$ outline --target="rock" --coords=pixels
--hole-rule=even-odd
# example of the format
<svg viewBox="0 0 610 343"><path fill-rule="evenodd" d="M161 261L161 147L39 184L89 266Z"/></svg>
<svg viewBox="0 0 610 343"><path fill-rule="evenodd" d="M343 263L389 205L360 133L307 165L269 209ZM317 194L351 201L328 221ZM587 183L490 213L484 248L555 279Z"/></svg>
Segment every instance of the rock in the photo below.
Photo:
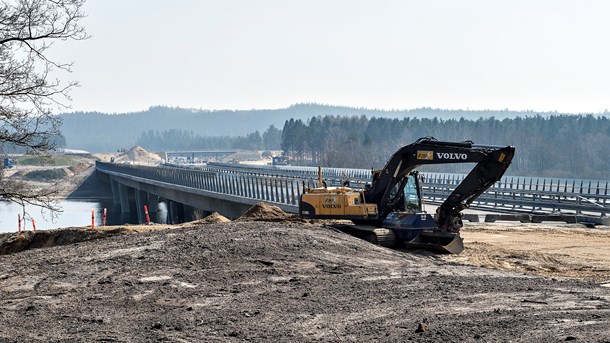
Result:
<svg viewBox="0 0 610 343"><path fill-rule="evenodd" d="M420 323L419 322L418 327L415 332L417 333L421 333L427 331L428 331L429 327L430 326L426 323Z"/></svg>

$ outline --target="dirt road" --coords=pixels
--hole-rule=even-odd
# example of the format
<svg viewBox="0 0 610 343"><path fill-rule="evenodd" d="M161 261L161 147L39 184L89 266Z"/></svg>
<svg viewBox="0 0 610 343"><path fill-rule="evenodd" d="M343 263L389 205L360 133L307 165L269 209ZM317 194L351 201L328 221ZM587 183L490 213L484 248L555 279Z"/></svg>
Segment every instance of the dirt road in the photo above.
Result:
<svg viewBox="0 0 610 343"><path fill-rule="evenodd" d="M464 265L457 262L476 263L503 257L477 258L479 252L501 242L500 235L511 237L508 241L527 240L523 234L511 236L512 230L487 232L475 227L465 229L467 251L452 261L424 253L408 253L381 248L319 225L295 222L245 222L199 224L194 227L126 234L127 230L115 229L90 241L25 251L0 257L0 342L153 342L242 342L346 341L419 342L610 342L610 289L592 281L540 277L518 272ZM537 248L526 253L515 247L513 259L528 261ZM553 252L541 251L553 258L557 258Z"/></svg>
<svg viewBox="0 0 610 343"><path fill-rule="evenodd" d="M510 222L498 223L466 223L461 233L466 247L465 251L460 255L443 256L443 259L460 263L523 272L550 277L560 277L584 279L603 284L610 284L610 228L602 226L595 229L585 228L581 225L576 224L554 223L528 224Z"/></svg>

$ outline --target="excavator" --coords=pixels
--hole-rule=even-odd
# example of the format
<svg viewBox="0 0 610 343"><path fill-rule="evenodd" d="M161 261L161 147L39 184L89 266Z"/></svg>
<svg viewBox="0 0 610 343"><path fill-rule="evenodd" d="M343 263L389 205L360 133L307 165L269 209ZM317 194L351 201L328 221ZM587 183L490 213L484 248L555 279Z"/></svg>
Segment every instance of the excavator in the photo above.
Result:
<svg viewBox="0 0 610 343"><path fill-rule="evenodd" d="M372 171L372 182L361 189L351 188L347 186L328 187L322 179L320 171L318 178L318 187L306 188L299 201L299 214L304 219L325 219L348 220L347 224L338 223L331 226L344 232L383 246L396 247L416 248L445 253L458 254L464 250L463 240L459 234L462 223L461 211L469 207L472 202L503 176L514 156L515 148L510 146L475 145L472 141L456 142L447 142L439 141L432 137L423 137L412 143L401 148L392 155L383 169ZM456 163L477 163L471 171L436 210L434 216L424 211L422 202L423 196L422 186L423 176L415 169L421 165L450 164Z"/></svg>

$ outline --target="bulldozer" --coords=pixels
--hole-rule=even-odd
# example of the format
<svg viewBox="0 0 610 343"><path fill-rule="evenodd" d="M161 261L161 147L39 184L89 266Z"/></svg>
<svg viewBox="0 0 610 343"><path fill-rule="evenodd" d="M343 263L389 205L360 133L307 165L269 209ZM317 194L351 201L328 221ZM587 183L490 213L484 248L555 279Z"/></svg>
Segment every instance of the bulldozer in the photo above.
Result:
<svg viewBox="0 0 610 343"><path fill-rule="evenodd" d="M412 143L401 148L392 155L383 169L372 171L372 182L361 189L345 186L327 187L319 171L318 187L306 188L299 200L299 215L306 219L326 219L347 220L348 223L331 225L337 229L379 245L390 247L418 248L443 253L458 254L464 250L463 240L459 233L462 226L462 211L504 175L515 154L515 148L511 146L475 145L472 141L456 142L447 142L439 141L432 137L423 137ZM436 210L434 215L427 213L423 206L423 176L415 169L423 165L450 164L456 163L477 163L471 171Z"/></svg>

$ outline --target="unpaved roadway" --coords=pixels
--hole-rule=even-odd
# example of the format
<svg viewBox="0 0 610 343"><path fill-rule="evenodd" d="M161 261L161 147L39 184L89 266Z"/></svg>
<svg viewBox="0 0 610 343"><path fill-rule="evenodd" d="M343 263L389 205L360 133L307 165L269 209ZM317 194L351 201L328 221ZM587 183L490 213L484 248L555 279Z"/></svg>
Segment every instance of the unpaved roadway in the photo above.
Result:
<svg viewBox="0 0 610 343"><path fill-rule="evenodd" d="M610 229L606 226L599 226L593 229L577 224L569 224L553 222L536 224L512 222L498 222L494 223L466 223L461 233L464 239L465 251L458 255L443 256L444 260L468 264L522 272L551 277L564 277L590 280L603 284L610 284Z"/></svg>
<svg viewBox="0 0 610 343"><path fill-rule="evenodd" d="M554 239L562 236L550 229L544 233L528 228L506 229L483 230L483 225L465 228L466 252L456 257L397 251L378 247L317 224L297 222L244 222L206 224L132 234L130 228L116 228L82 237L90 240L76 243L54 237L53 241L64 245L28 250L0 257L0 341L11 342L359 342L610 342L610 288L599 285L607 275L602 253L596 258L597 250L569 255L580 248L587 233L565 231L566 237L579 237L572 247L556 246L567 254L543 249ZM563 262L588 257L579 264L590 274L561 274ZM556 264L557 272L553 277L538 276L543 263ZM592 241L608 239L607 233L599 230ZM519 262L526 265L540 255L534 267L517 268ZM510 269L514 271L468 265L461 262ZM562 276L587 277L575 281ZM492 252L488 257L481 256L485 251ZM508 258L507 267L500 262ZM532 247L525 250L523 242Z"/></svg>

